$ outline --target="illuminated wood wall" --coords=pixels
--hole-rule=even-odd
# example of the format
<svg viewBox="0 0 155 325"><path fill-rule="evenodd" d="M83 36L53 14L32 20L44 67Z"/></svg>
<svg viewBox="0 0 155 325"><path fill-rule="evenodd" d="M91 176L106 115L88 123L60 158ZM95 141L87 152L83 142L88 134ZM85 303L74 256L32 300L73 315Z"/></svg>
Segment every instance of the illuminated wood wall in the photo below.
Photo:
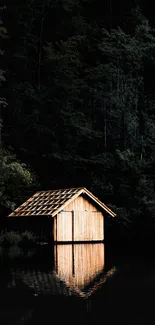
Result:
<svg viewBox="0 0 155 325"><path fill-rule="evenodd" d="M61 212L61 213L57 215L57 241L72 241L72 212Z"/></svg>
<svg viewBox="0 0 155 325"><path fill-rule="evenodd" d="M83 196L81 195L61 211L58 215L54 217L54 241L60 242L77 241L100 241L104 240L104 217L102 212L98 211L96 206L88 200Z"/></svg>

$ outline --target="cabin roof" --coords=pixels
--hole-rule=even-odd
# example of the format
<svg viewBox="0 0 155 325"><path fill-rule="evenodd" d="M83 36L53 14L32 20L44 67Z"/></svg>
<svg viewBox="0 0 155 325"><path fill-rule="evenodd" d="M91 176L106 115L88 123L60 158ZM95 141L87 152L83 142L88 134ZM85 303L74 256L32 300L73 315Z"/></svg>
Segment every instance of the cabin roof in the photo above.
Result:
<svg viewBox="0 0 155 325"><path fill-rule="evenodd" d="M53 190L41 191L37 192L25 202L21 205L14 211L10 214L9 213L8 217L32 216L45 215L45 216L49 215L53 217L62 210L70 203L81 194L85 194L86 195L105 211L113 217L117 215L103 203L84 187L79 187L77 188L61 189L57 190Z"/></svg>

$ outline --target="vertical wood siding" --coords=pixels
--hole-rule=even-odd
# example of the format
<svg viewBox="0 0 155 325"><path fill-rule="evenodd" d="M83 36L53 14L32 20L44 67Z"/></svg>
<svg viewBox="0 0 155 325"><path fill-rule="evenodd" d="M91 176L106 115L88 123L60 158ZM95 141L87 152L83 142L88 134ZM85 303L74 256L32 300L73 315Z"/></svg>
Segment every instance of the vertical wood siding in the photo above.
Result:
<svg viewBox="0 0 155 325"><path fill-rule="evenodd" d="M57 214L54 218L54 241L57 241Z"/></svg>
<svg viewBox="0 0 155 325"><path fill-rule="evenodd" d="M57 241L64 241L62 242L68 241L72 241L72 212L62 212L57 215Z"/></svg>
<svg viewBox="0 0 155 325"><path fill-rule="evenodd" d="M95 205L96 204L94 204L87 199L82 195L78 196L80 197L77 197L74 201L67 205L64 209L64 211L73 211L71 210L78 211L86 211L84 210L91 211L96 211L97 209Z"/></svg>
<svg viewBox="0 0 155 325"><path fill-rule="evenodd" d="M89 212L81 211L75 211L74 215L74 241L88 241L103 240L104 238L104 218L101 212L95 212L87 211Z"/></svg>
<svg viewBox="0 0 155 325"><path fill-rule="evenodd" d="M91 202L81 195L77 198L71 203L62 211L54 219L54 241L60 241L64 242L71 241L93 241L104 240L104 217L101 211L97 211L96 205Z"/></svg>

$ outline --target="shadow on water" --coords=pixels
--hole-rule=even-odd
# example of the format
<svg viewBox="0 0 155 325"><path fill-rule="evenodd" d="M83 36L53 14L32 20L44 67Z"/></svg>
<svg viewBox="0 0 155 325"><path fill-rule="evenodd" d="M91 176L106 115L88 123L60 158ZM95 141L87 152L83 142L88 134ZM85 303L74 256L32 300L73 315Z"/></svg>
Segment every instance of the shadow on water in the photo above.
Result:
<svg viewBox="0 0 155 325"><path fill-rule="evenodd" d="M134 243L128 247L123 247L119 246L115 248L111 247L107 249L107 256L111 262L115 263L116 270L115 275L107 280L103 287L101 287L96 292L92 298L92 323L95 323L95 320L104 319L104 324L113 324L115 323L131 325L155 324L154 296L155 290L155 266L154 243L150 242L145 243Z"/></svg>
<svg viewBox="0 0 155 325"><path fill-rule="evenodd" d="M94 324L98 323L111 324L117 323L122 324L155 324L154 302L155 284L155 259L152 245L152 253L148 254L151 248L142 247L135 250L134 247L117 248L106 246L102 243L97 244L90 244L60 245L39 247L29 251L19 249L14 247L9 250L0 252L1 259L0 280L1 307L0 320L0 324L10 324L8 323L29 325L40 324Z"/></svg>

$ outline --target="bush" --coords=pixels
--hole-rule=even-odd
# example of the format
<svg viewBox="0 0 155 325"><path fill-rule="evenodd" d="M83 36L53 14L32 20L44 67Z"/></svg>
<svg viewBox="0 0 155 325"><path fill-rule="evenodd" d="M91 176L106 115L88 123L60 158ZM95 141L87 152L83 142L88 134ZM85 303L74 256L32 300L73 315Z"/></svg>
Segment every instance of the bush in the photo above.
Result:
<svg viewBox="0 0 155 325"><path fill-rule="evenodd" d="M25 231L21 233L14 231L4 232L2 231L0 235L0 246L6 247L11 246L15 246L32 245L36 243L38 239L38 237L33 234L33 233L29 231Z"/></svg>
<svg viewBox="0 0 155 325"><path fill-rule="evenodd" d="M7 254L7 256L6 254L6 251L4 255L5 256L6 256L10 259L11 260L12 260L23 257L23 255L24 255L22 250L19 246L15 245L10 247L9 248Z"/></svg>
<svg viewBox="0 0 155 325"><path fill-rule="evenodd" d="M38 239L38 237L32 233L33 232L27 230L27 231L22 232L21 235L21 240L20 244L23 245L31 245L36 243Z"/></svg>
<svg viewBox="0 0 155 325"><path fill-rule="evenodd" d="M0 239L0 245L5 246L14 246L18 245L21 241L21 237L19 233L14 231L9 231L11 232L1 232Z"/></svg>
<svg viewBox="0 0 155 325"><path fill-rule="evenodd" d="M2 231L1 230L0 237L0 247L2 245L4 236L4 232Z"/></svg>

